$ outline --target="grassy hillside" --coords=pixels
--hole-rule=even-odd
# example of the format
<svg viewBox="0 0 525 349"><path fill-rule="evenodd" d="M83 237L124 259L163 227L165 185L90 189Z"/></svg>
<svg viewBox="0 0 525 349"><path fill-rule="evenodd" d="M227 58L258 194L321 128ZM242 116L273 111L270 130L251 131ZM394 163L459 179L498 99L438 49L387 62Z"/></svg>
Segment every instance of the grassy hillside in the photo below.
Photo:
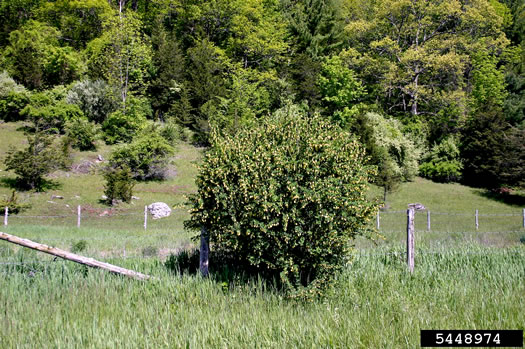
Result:
<svg viewBox="0 0 525 349"><path fill-rule="evenodd" d="M107 159L113 147L99 142L97 152L74 152L72 169L68 172L59 171L49 175L57 187L43 193L26 192L20 193L21 201L31 204L31 208L17 216L10 216L8 231L66 248L80 240L86 240L92 255L140 255L145 247L154 247L162 256L181 246L191 244L189 239L193 233L184 231L182 223L188 216L187 209L184 205L187 195L195 191L194 180L202 150L186 143L179 144L176 153L170 163L170 176L166 181L138 183L133 194L139 198L130 203L111 208L100 201L105 186L100 169L105 165L96 161L99 154ZM520 244L519 240L523 234L522 204L518 195L510 203L490 196L486 191L457 184L442 184L419 178L412 182L403 184L397 191L388 196L389 210L380 213L380 230L385 238L380 244L403 245L406 226L406 209L408 203L421 202L431 213L431 231L427 232L426 212L419 212L416 216L417 243L429 245L443 243L473 242L484 245L510 246ZM0 159L4 158L8 147L23 147L26 140L22 130L23 123L0 123ZM157 201L167 202L173 209L172 216L156 221L149 219L147 231L144 231L144 206ZM10 184L15 177L11 172L1 171L0 176L0 195L8 195L11 191ZM82 207L81 229L76 228L76 213L78 204ZM370 197L381 197L381 188L372 187ZM479 228L476 232L474 210L479 210ZM357 246L366 247L372 246L368 241L359 240ZM57 195L65 198L54 199Z"/></svg>

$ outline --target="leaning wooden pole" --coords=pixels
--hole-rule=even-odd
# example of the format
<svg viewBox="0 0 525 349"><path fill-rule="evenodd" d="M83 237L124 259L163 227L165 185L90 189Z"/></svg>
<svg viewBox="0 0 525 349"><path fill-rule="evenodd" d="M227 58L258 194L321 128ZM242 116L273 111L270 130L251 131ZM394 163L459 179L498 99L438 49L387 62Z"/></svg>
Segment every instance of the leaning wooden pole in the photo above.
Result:
<svg viewBox="0 0 525 349"><path fill-rule="evenodd" d="M25 247L56 256L61 258L92 267L102 269L139 280L146 280L151 278L151 276L123 268L110 264L102 262L75 254L53 247L38 243L12 235L0 232L0 239Z"/></svg>

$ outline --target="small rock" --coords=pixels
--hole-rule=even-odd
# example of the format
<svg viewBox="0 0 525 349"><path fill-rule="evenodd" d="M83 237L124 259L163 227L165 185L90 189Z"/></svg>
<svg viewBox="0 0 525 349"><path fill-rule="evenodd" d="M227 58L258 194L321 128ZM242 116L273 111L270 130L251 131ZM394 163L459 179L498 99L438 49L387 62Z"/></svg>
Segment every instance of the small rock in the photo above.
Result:
<svg viewBox="0 0 525 349"><path fill-rule="evenodd" d="M104 160L104 158L99 154L98 156L97 154L97 159L99 162L103 162Z"/></svg>
<svg viewBox="0 0 525 349"><path fill-rule="evenodd" d="M80 199L81 197L77 195L75 195L74 198L76 199Z"/></svg>
<svg viewBox="0 0 525 349"><path fill-rule="evenodd" d="M170 216L171 212L171 208L165 203L161 202L155 202L157 203L153 203L148 206L148 210L152 216L153 219L158 219Z"/></svg>
<svg viewBox="0 0 525 349"><path fill-rule="evenodd" d="M113 205L111 206L116 206L122 204L122 200L114 199L113 199L111 204Z"/></svg>
<svg viewBox="0 0 525 349"><path fill-rule="evenodd" d="M140 198L136 196L132 196L131 199L134 200L139 200Z"/></svg>
<svg viewBox="0 0 525 349"><path fill-rule="evenodd" d="M51 200L56 199L64 199L64 197L59 195L52 195L51 198Z"/></svg>
<svg viewBox="0 0 525 349"><path fill-rule="evenodd" d="M70 205L66 204L65 206L68 208L70 208Z"/></svg>
<svg viewBox="0 0 525 349"><path fill-rule="evenodd" d="M101 198L102 200L106 200L109 198L105 195L102 195Z"/></svg>
<svg viewBox="0 0 525 349"><path fill-rule="evenodd" d="M51 201L47 201L47 202L53 204L57 204L55 202Z"/></svg>

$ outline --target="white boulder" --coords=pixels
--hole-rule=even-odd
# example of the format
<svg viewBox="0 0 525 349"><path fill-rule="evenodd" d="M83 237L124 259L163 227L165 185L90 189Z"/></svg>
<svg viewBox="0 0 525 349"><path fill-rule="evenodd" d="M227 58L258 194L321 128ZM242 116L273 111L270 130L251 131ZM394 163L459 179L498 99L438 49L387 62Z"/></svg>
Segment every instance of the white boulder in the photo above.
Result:
<svg viewBox="0 0 525 349"><path fill-rule="evenodd" d="M171 208L165 203L161 202L157 202L149 205L148 208L149 213L151 214L153 219L158 219L170 216L171 212Z"/></svg>

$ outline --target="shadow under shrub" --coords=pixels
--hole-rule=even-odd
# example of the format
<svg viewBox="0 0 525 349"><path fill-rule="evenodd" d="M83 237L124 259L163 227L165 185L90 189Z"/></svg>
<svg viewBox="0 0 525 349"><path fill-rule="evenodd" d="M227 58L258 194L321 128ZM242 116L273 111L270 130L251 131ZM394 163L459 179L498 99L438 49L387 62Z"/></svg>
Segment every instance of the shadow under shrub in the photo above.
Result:
<svg viewBox="0 0 525 349"><path fill-rule="evenodd" d="M367 224L377 210L377 204L367 201L368 180L373 173L373 168L366 165L364 149L355 138L337 126L317 116L308 117L306 112L295 106L289 106L262 120L258 126L241 129L238 134L221 136L217 131L212 132L212 146L206 155L197 178L198 193L190 197L192 207L190 220L185 222L186 228L195 229L205 225L209 233L212 254L233 258L235 266L249 273L255 272L268 280L276 280L291 297L308 298L321 295L348 260L352 239L365 233Z"/></svg>

